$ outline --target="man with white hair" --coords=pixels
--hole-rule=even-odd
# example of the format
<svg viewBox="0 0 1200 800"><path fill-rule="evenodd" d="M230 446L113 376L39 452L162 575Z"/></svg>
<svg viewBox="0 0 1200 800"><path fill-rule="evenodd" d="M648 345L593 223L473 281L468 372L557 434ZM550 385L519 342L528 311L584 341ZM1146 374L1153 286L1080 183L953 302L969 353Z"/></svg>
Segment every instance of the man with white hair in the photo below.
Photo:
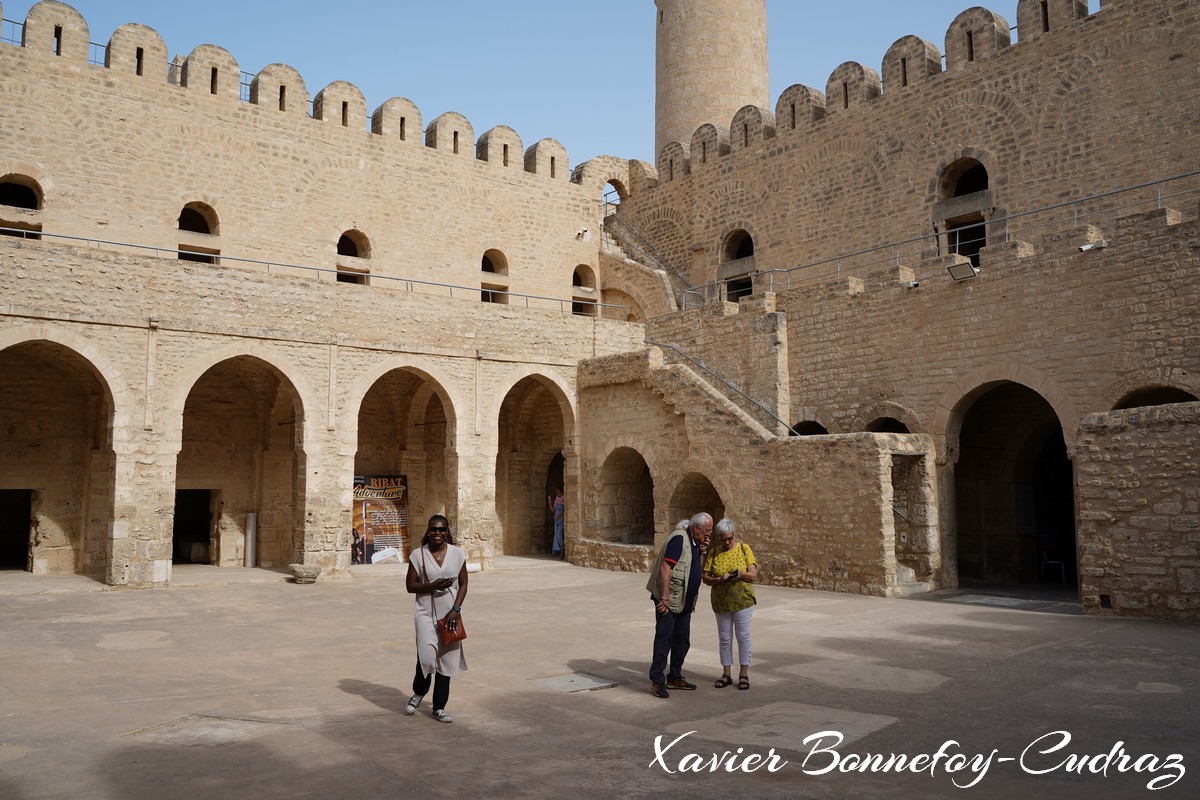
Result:
<svg viewBox="0 0 1200 800"><path fill-rule="evenodd" d="M694 690L696 685L687 681L682 674L682 667L690 646L690 624L701 582L701 553L707 548L714 521L708 513L700 512L674 530L661 549L647 585L655 606L656 622L652 664L650 670L651 692L656 698L669 698L669 689Z"/></svg>

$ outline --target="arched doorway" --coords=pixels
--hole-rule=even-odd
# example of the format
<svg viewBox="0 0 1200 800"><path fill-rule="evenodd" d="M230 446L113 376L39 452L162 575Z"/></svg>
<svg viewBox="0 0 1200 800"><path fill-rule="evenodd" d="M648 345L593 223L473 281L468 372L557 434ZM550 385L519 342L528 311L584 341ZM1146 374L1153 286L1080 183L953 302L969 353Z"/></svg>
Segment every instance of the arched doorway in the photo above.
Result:
<svg viewBox="0 0 1200 800"><path fill-rule="evenodd" d="M202 563L225 567L245 565L248 536L253 535L254 566L275 567L303 560L303 532L304 460L302 446L303 417L299 395L288 379L275 367L253 356L240 356L220 362L206 371L190 390L183 411L182 445L177 459L176 490L171 549L173 564Z"/></svg>
<svg viewBox="0 0 1200 800"><path fill-rule="evenodd" d="M0 494L0 569L31 571L37 574L69 574L104 575L107 564L107 535L113 519L114 456L110 440L113 408L110 392L97 370L76 352L55 342L39 341L14 345L0 352Z"/></svg>
<svg viewBox="0 0 1200 800"><path fill-rule="evenodd" d="M946 252L966 257L975 268L980 265L980 252L987 244L986 221L992 211L993 202L987 169L983 164L972 158L962 158L947 167L939 177L938 188L940 201L935 208L935 224L945 235Z"/></svg>
<svg viewBox="0 0 1200 800"><path fill-rule="evenodd" d="M1005 382L990 388L973 400L963 419L960 434L960 454L955 469L959 581L1010 584L1040 584L1075 587L1077 572L1073 467L1067 456L1061 425L1051 406L1036 392L1020 384Z"/></svg>
<svg viewBox="0 0 1200 800"><path fill-rule="evenodd" d="M599 525L592 535L604 541L653 546L655 533L654 510L654 484L648 465L640 453L630 447L617 447L606 459L601 469L598 507L589 513L589 518L595 518Z"/></svg>
<svg viewBox="0 0 1200 800"><path fill-rule="evenodd" d="M575 514L571 508L572 488L567 486L565 450L571 422L561 391L549 380L540 376L529 376L521 380L510 390L500 408L496 470L497 512L503 526L503 553L513 555L550 552L553 517L547 502L559 486L564 487L567 500L566 519L570 520Z"/></svg>
<svg viewBox="0 0 1200 800"><path fill-rule="evenodd" d="M406 489L404 501L380 513L396 515L393 526L407 540L401 543L410 550L419 544L429 517L435 514L445 515L457 531L457 491L455 481L456 466L450 462L454 451L455 417L448 396L438 382L416 370L401 368L388 372L375 382L363 398L358 415L358 444L354 465L354 476L403 479ZM369 562L371 553L365 553L365 560Z"/></svg>
<svg viewBox="0 0 1200 800"><path fill-rule="evenodd" d="M672 527L678 522L684 519L689 519L697 513L706 511L717 523L725 514L725 506L719 494L708 478L697 472L691 472L684 476L672 494L669 506L669 521Z"/></svg>

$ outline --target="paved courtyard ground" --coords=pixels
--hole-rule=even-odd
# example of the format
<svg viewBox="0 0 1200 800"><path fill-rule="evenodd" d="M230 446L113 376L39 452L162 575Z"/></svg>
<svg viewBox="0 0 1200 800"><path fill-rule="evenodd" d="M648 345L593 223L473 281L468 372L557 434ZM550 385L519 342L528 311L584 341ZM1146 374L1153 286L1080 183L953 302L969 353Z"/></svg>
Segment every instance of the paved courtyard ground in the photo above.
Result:
<svg viewBox="0 0 1200 800"><path fill-rule="evenodd" d="M760 586L754 622L755 660L750 691L711 688L720 671L713 620L704 591L685 673L701 687L660 701L648 693L647 669L654 621L642 576L595 571L543 559L503 558L495 571L473 574L465 610L469 670L453 681L449 725L401 714L413 672L412 604L398 568L379 567L350 579L298 586L263 570L179 569L173 589L110 590L84 578L38 578L22 573L0 573L0 797L5 800L141 798L907 798L1192 798L1200 791L1200 625L1083 617L1067 596L1049 594L1026 600L978 587L919 599L880 599ZM818 771L856 766L874 754L932 758L941 749L936 767L917 771ZM750 771L681 772L727 752ZM1187 773L1161 792L1146 788L1173 780L1175 753ZM832 733L817 743L810 736L829 731L844 739L834 755Z"/></svg>

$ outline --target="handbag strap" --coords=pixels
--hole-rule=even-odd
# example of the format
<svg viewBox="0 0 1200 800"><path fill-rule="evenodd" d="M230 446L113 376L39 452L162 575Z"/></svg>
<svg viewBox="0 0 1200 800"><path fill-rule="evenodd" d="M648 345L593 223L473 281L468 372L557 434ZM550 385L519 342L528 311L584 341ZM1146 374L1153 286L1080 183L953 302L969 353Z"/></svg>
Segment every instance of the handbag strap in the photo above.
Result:
<svg viewBox="0 0 1200 800"><path fill-rule="evenodd" d="M436 623L438 619L436 615L436 590L430 590L431 614L436 627ZM421 550L422 558L422 563L424 574L424 581L427 585L430 583L428 577L428 570L426 560L426 546L422 546Z"/></svg>

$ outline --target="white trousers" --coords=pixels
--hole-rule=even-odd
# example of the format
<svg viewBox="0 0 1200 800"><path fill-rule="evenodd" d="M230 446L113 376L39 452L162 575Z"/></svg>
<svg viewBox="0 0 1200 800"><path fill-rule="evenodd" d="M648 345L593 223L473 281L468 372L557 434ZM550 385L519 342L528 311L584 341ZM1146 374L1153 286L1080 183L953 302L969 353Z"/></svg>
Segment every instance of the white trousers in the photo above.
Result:
<svg viewBox="0 0 1200 800"><path fill-rule="evenodd" d="M718 633L720 662L724 668L732 665L732 641L735 635L738 643L739 665L748 666L751 662L752 649L751 645L753 605L751 607L732 613L716 614Z"/></svg>

